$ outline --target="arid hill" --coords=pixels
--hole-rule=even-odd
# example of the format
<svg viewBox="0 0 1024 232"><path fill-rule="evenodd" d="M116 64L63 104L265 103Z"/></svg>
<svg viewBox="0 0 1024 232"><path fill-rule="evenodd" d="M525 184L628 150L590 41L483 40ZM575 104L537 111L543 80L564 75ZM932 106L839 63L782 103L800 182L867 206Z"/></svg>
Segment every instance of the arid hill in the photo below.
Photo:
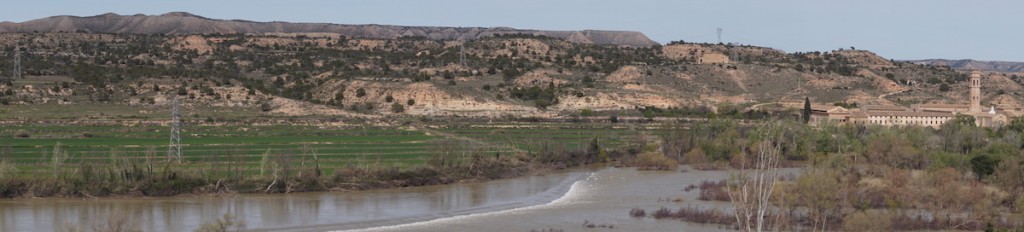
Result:
<svg viewBox="0 0 1024 232"><path fill-rule="evenodd" d="M0 33L0 47L9 58L17 42L22 48L25 79L0 84L0 104L114 104L143 108L163 108L174 95L183 96L185 105L224 107L274 114L299 115L386 115L395 114L497 117L549 117L577 115L584 111L622 113L636 112L640 109L661 109L670 114L699 114L704 110L729 110L760 103L801 101L805 96L820 104L882 104L957 103L965 100L966 83L964 75L948 68L890 61L866 50L849 50L788 54L775 49L751 46L700 44L677 44L647 47L627 47L575 43L553 37L518 34L492 36L464 42L410 37L395 39L370 39L348 38L329 33L161 35L73 33ZM992 74L983 84L985 104L1020 105L1020 76ZM12 62L8 58L0 61L0 75L8 77ZM461 65L459 44L463 44L466 63Z"/></svg>
<svg viewBox="0 0 1024 232"><path fill-rule="evenodd" d="M55 16L18 23L6 22L0 24L0 32L81 32L104 33L145 34L223 34L246 33L254 34L267 33L337 33L351 38L392 39L403 37L423 37L435 40L466 40L492 36L496 34L523 34L553 37L576 43L645 47L659 44L639 32L586 30L582 31L550 31L518 29L503 27L488 28L476 27L425 27L378 25L352 25L321 23L257 22L241 20L226 20L212 19L182 12L174 12L161 15L121 15L110 13L88 17L66 16Z"/></svg>
<svg viewBox="0 0 1024 232"><path fill-rule="evenodd" d="M801 102L807 96L816 104L852 105L939 103L961 103L966 101L967 81L965 73L946 66L925 65L888 59L866 50L841 49L833 51L788 53L772 48L732 44L673 43L659 46L639 33L596 31L562 32L519 30L504 28L458 28L233 21L208 19L185 13L173 13L157 16L109 14L91 17L58 16L21 23L1 23L0 31L33 31L37 32L0 32L0 86L0 105L51 105L118 106L140 112L164 109L176 95L186 107L218 107L245 114L321 115L394 115L503 117L577 117L603 115L704 115L711 111L739 115L752 106L776 102ZM1024 76L1011 73L988 73L982 85L983 104L1010 107L1024 106ZM10 81L15 47L20 49L23 79Z"/></svg>
<svg viewBox="0 0 1024 232"><path fill-rule="evenodd" d="M1024 62L989 61L980 61L967 59L963 60L930 59L926 60L919 60L911 61L912 63L919 64L939 66L948 66L951 68L959 70L975 70L993 72L1016 73L1024 72Z"/></svg>

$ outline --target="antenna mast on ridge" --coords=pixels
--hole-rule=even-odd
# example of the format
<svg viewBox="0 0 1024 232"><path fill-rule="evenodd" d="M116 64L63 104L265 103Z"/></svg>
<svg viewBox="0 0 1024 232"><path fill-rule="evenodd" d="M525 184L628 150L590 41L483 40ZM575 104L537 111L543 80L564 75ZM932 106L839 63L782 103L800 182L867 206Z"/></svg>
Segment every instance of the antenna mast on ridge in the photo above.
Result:
<svg viewBox="0 0 1024 232"><path fill-rule="evenodd" d="M170 142L168 148L168 159L174 158L179 164L182 160L181 141L180 132L181 126L178 95L175 94L173 98L172 107L172 112L171 131Z"/></svg>
<svg viewBox="0 0 1024 232"><path fill-rule="evenodd" d="M718 43L721 44L722 42L722 35L723 29L719 27L718 29L717 27L717 35Z"/></svg>

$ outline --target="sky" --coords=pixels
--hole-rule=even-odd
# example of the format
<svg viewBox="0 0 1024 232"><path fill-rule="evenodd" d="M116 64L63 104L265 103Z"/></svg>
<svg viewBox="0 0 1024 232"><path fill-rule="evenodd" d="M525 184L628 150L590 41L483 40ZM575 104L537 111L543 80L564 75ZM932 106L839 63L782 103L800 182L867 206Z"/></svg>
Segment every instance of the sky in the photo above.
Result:
<svg viewBox="0 0 1024 232"><path fill-rule="evenodd" d="M788 52L825 51L854 47L873 51L886 58L905 60L937 58L1006 61L1024 61L1024 1L1014 0L863 0L851 1L829 0L707 0L703 1L673 0L586 1L582 0L507 0L501 1L479 0L368 0L360 1L338 0L97 0L33 0L6 3L0 10L0 21L20 22L57 15L91 16L111 12L124 15L141 13L155 15L176 11L183 11L210 18L262 21L308 22L350 24L380 24L422 26L493 27L503 26L524 29L559 30L622 30L642 32L655 41L662 43L679 40L690 42L718 42L716 28L722 28L722 41L775 48Z"/></svg>

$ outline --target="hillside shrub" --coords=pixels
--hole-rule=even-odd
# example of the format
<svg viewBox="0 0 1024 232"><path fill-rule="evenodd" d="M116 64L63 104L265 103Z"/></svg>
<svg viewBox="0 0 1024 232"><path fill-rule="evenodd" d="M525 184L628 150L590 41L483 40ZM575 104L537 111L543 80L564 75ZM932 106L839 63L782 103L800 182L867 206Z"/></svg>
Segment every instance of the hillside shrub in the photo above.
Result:
<svg viewBox="0 0 1024 232"><path fill-rule="evenodd" d="M394 113L401 113L405 110L403 105L399 103L396 102L391 105L391 112Z"/></svg>
<svg viewBox="0 0 1024 232"><path fill-rule="evenodd" d="M28 132L24 131L19 131L14 134L15 139L16 138L29 138L30 136L30 134Z"/></svg>

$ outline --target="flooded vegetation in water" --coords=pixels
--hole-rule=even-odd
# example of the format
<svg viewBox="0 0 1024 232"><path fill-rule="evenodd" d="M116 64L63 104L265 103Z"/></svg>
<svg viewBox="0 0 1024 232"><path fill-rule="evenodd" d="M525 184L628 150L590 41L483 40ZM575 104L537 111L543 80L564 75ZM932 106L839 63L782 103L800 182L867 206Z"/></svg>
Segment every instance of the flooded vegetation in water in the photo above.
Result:
<svg viewBox="0 0 1024 232"><path fill-rule="evenodd" d="M888 127L825 124L814 127L795 123L762 124L750 129L724 120L697 126L693 131L666 136L674 144L682 146L676 150L684 162L698 161L697 168L728 166L735 169L746 167L747 171L732 171L740 176L706 180L685 189L700 189L700 201L729 203L726 207L708 208L694 207L622 209L634 216L719 224L743 229L755 221L736 220L735 209L745 204L737 199L748 186L742 174L761 169L763 161L755 155L763 153L765 141L776 151L779 158L807 163L803 176L769 176L771 181L763 185L771 195L770 199L758 200L766 204L758 208L738 210L740 218L751 218L743 212L757 212L763 220L756 223L769 228L787 230L979 230L1020 228L1024 223L1020 211L1024 190L1018 177L1023 173L1022 156L1024 120L1015 120L1015 125L996 129L975 127L973 122L952 120L939 129L918 126ZM780 126L781 132L773 140L765 140L761 131L767 126Z"/></svg>

